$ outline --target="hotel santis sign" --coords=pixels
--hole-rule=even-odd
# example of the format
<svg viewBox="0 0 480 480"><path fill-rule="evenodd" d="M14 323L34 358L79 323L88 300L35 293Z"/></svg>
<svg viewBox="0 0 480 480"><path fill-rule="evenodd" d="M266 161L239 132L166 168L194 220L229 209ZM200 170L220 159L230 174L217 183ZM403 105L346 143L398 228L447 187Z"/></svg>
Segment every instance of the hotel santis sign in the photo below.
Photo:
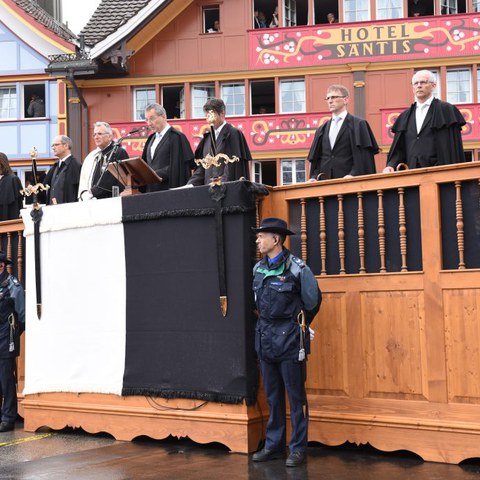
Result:
<svg viewBox="0 0 480 480"><path fill-rule="evenodd" d="M256 69L285 68L330 65L355 62L396 61L431 58L480 55L480 14L473 14L432 17L418 17L407 19L372 23L363 22L346 24L324 25L255 30L250 32L250 67Z"/></svg>

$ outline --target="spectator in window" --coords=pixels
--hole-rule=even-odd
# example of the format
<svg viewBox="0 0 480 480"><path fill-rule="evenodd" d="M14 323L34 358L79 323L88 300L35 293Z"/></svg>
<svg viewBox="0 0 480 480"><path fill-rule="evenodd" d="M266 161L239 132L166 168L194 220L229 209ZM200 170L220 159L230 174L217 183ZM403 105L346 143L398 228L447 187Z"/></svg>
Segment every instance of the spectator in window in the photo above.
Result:
<svg viewBox="0 0 480 480"><path fill-rule="evenodd" d="M334 13L328 13L327 16L327 20L329 24L338 23L338 19L336 17Z"/></svg>
<svg viewBox="0 0 480 480"><path fill-rule="evenodd" d="M272 15L272 19L269 25L269 28L276 28L279 26L278 17L278 5L277 8L276 6Z"/></svg>
<svg viewBox="0 0 480 480"><path fill-rule="evenodd" d="M426 7L423 3L422 0L409 0L408 5L408 12L410 17L414 17L426 15L427 14Z"/></svg>
<svg viewBox="0 0 480 480"><path fill-rule="evenodd" d="M327 90L325 101L332 115L332 119L318 127L307 158L311 163L310 182L327 179L344 178L375 173L374 155L379 152L378 146L367 120L351 115L347 110L349 99L349 91L344 85L331 85Z"/></svg>
<svg viewBox="0 0 480 480"><path fill-rule="evenodd" d="M220 24L219 20L215 20L212 28L209 28L207 31L207 33L215 33L220 31Z"/></svg>
<svg viewBox="0 0 480 480"><path fill-rule="evenodd" d="M23 206L23 198L19 191L23 188L20 180L13 172L9 164L8 158L4 153L0 152L0 221L19 219L20 211Z"/></svg>
<svg viewBox="0 0 480 480"><path fill-rule="evenodd" d="M31 99L29 105L27 109L27 113L29 117L45 117L45 107L44 100L41 98L36 94L32 94Z"/></svg>
<svg viewBox="0 0 480 480"><path fill-rule="evenodd" d="M262 28L260 24L259 17L258 19L259 13L258 9L257 11L256 9L254 12L254 27L255 29L260 28Z"/></svg>
<svg viewBox="0 0 480 480"><path fill-rule="evenodd" d="M412 87L416 101L406 110L400 114L391 130L395 134L387 159L387 165L384 169L383 173L389 173L406 166L410 169L465 162L461 133L461 128L467 123L459 110L452 104L436 99L433 94L436 87L436 80L434 74L427 70L422 70L415 73L412 78Z"/></svg>

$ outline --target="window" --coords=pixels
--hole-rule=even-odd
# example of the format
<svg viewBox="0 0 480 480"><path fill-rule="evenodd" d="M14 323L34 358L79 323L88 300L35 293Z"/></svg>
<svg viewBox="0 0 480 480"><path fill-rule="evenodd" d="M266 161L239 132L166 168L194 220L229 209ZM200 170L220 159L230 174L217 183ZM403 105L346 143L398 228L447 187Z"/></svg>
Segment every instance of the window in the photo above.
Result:
<svg viewBox="0 0 480 480"><path fill-rule="evenodd" d="M403 18L403 0L377 0L377 13L376 18L380 20L381 19L388 19Z"/></svg>
<svg viewBox="0 0 480 480"><path fill-rule="evenodd" d="M220 14L218 4L213 6L203 7L203 33L215 33L221 31L220 24Z"/></svg>
<svg viewBox="0 0 480 480"><path fill-rule="evenodd" d="M296 0L284 0L284 25L288 27L289 26L296 26L297 24L297 19Z"/></svg>
<svg viewBox="0 0 480 480"><path fill-rule="evenodd" d="M370 20L370 11L369 13L370 0L345 0L344 5L344 21L347 22L365 21Z"/></svg>
<svg viewBox="0 0 480 480"><path fill-rule="evenodd" d="M473 12L480 12L480 0L473 0Z"/></svg>
<svg viewBox="0 0 480 480"><path fill-rule="evenodd" d="M459 103L468 103L472 101L471 88L471 73L469 69L456 69L452 70L447 70L447 101L454 104Z"/></svg>
<svg viewBox="0 0 480 480"><path fill-rule="evenodd" d="M203 107L207 100L211 98L215 97L215 86L212 82L212 84L201 84L192 86L192 118L200 118L204 117Z"/></svg>
<svg viewBox="0 0 480 480"><path fill-rule="evenodd" d="M305 81L302 79L296 79L292 80L280 80L280 104L281 113L286 113L305 112Z"/></svg>
<svg viewBox="0 0 480 480"><path fill-rule="evenodd" d="M441 14L449 14L466 13L466 0L441 0L440 2Z"/></svg>
<svg viewBox="0 0 480 480"><path fill-rule="evenodd" d="M24 84L23 87L24 118L31 118L46 117L46 110L45 83L39 84Z"/></svg>
<svg viewBox="0 0 480 480"><path fill-rule="evenodd" d="M252 161L252 171L251 178L252 176L252 181L256 183L262 183L262 169L261 162L257 161Z"/></svg>
<svg viewBox="0 0 480 480"><path fill-rule="evenodd" d="M252 114L256 114L275 113L275 85L273 80L259 80L250 82L251 98L251 110Z"/></svg>
<svg viewBox="0 0 480 480"><path fill-rule="evenodd" d="M226 105L226 116L240 116L245 115L245 87L244 83L226 83L221 85L221 97L224 101Z"/></svg>
<svg viewBox="0 0 480 480"><path fill-rule="evenodd" d="M175 86L166 86L162 87L162 104L165 109L167 114L167 118L172 119L176 119L185 118L184 85L177 85Z"/></svg>
<svg viewBox="0 0 480 480"><path fill-rule="evenodd" d="M148 105L156 102L156 96L154 88L139 88L134 90L134 121L141 121L145 120L145 109Z"/></svg>
<svg viewBox="0 0 480 480"><path fill-rule="evenodd" d="M304 159L286 159L281 161L281 171L282 185L289 185L306 181L306 168Z"/></svg>
<svg viewBox="0 0 480 480"><path fill-rule="evenodd" d="M345 0L344 7L344 18L345 22L360 22L366 20L370 20L370 0Z"/></svg>
<svg viewBox="0 0 480 480"><path fill-rule="evenodd" d="M17 118L17 103L16 86L2 86L0 89L0 118L5 119L13 118Z"/></svg>
<svg viewBox="0 0 480 480"><path fill-rule="evenodd" d="M314 0L314 23L317 24L338 23L339 13L337 0L333 1L318 0ZM328 18L329 14L333 14L333 18Z"/></svg>

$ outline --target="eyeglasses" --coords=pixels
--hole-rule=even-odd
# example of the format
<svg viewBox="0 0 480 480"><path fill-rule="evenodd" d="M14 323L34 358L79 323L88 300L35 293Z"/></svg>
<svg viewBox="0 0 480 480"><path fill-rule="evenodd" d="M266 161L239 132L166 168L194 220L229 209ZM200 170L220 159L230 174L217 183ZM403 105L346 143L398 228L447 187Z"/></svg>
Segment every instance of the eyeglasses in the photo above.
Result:
<svg viewBox="0 0 480 480"><path fill-rule="evenodd" d="M108 133L104 132L106 133L101 133L95 132L94 134L93 132L93 137L98 136L108 135Z"/></svg>
<svg viewBox="0 0 480 480"><path fill-rule="evenodd" d="M55 143L51 145L52 148L57 146L64 145L63 143Z"/></svg>
<svg viewBox="0 0 480 480"><path fill-rule="evenodd" d="M335 100L341 98L345 98L345 96L340 96L336 95L338 96L329 96L325 97L325 101Z"/></svg>
<svg viewBox="0 0 480 480"><path fill-rule="evenodd" d="M423 86L430 83L434 83L436 82L426 81L422 81L424 80L420 81L412 82L412 85L415 86Z"/></svg>

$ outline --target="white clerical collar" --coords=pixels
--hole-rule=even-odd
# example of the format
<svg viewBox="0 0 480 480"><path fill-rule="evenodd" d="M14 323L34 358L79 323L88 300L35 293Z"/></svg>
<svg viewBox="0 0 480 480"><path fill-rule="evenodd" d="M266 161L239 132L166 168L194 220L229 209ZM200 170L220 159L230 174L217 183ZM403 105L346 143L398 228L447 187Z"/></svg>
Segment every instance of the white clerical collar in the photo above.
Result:
<svg viewBox="0 0 480 480"><path fill-rule="evenodd" d="M165 135L169 128L171 128L169 124L167 123L165 127L161 132L156 132L159 133L160 137L163 137Z"/></svg>
<svg viewBox="0 0 480 480"><path fill-rule="evenodd" d="M429 97L425 102L422 103L416 102L416 107L417 109L421 109L424 106L430 107L431 104L434 98L433 96Z"/></svg>
<svg viewBox="0 0 480 480"><path fill-rule="evenodd" d="M339 118L343 121L347 115L349 113L346 111L347 110L343 111L338 115L332 115L332 121L335 118Z"/></svg>
<svg viewBox="0 0 480 480"><path fill-rule="evenodd" d="M221 131L226 124L226 121L224 121L219 127L215 129L215 134L218 139L218 137Z"/></svg>

